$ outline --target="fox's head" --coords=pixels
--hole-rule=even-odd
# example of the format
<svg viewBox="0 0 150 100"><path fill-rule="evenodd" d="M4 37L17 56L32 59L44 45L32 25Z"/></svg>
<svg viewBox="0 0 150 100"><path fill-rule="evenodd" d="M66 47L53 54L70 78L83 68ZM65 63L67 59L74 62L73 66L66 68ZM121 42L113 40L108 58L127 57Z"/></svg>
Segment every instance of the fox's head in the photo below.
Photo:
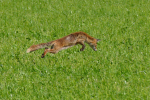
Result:
<svg viewBox="0 0 150 100"><path fill-rule="evenodd" d="M94 39L89 43L88 43L93 50L96 51L97 51L97 47L95 46L97 46L97 42L101 40L99 39Z"/></svg>

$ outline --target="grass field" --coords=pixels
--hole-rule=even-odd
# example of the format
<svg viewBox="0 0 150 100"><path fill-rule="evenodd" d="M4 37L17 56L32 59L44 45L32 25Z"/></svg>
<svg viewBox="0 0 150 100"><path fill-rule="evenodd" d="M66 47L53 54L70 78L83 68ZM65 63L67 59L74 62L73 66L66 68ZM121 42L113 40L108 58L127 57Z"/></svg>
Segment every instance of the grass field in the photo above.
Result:
<svg viewBox="0 0 150 100"><path fill-rule="evenodd" d="M0 99L3 100L46 100L46 99L57 100L61 99L68 100L93 100L104 100L102 99L111 100L150 100L150 0L69 0L71 1L65 0L0 0L0 74ZM41 55L45 49L41 49L31 53L27 54L26 51L31 45L48 42L78 31L83 31L96 38L101 39L97 46L98 50L94 52L87 44L85 51L81 52L78 50L82 47L79 45L75 46L66 50L61 51L56 54L47 54L42 60Z"/></svg>

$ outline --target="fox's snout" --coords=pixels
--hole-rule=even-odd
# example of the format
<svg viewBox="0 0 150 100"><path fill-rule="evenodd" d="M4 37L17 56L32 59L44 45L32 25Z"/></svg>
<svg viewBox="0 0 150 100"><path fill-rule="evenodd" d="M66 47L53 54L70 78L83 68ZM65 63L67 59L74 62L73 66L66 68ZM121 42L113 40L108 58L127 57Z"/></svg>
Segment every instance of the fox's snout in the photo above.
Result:
<svg viewBox="0 0 150 100"><path fill-rule="evenodd" d="M94 51L97 51L97 49L95 45L93 48Z"/></svg>
<svg viewBox="0 0 150 100"><path fill-rule="evenodd" d="M97 49L94 49L94 51L97 51Z"/></svg>

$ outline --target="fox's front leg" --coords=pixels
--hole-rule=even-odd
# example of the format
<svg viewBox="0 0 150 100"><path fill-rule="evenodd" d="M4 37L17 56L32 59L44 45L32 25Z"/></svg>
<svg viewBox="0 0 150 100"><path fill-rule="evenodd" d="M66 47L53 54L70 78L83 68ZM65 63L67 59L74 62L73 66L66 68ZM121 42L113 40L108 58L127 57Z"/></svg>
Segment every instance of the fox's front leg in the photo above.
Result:
<svg viewBox="0 0 150 100"><path fill-rule="evenodd" d="M79 42L76 44L78 44L82 45L82 49L81 47L80 51L84 51L85 47L85 46L84 42Z"/></svg>
<svg viewBox="0 0 150 100"><path fill-rule="evenodd" d="M84 51L85 47L85 43L83 46L82 44L82 49L81 47L80 51Z"/></svg>
<svg viewBox="0 0 150 100"><path fill-rule="evenodd" d="M57 53L56 50L52 49L45 48L44 52L41 57L42 58L46 57L45 56L48 52L53 53Z"/></svg>

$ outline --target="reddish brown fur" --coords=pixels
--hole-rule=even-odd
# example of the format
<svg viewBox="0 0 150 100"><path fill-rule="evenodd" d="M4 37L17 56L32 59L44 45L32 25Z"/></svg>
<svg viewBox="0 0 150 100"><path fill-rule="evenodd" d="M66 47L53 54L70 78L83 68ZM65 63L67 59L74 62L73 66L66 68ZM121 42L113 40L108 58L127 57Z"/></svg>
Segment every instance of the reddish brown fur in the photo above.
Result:
<svg viewBox="0 0 150 100"><path fill-rule="evenodd" d="M71 34L56 40L46 43L42 43L37 45L33 45L29 48L27 49L27 53L32 52L30 51L34 51L38 49L46 47L44 51L44 52L41 57L43 58L48 52L56 54L54 53L56 53L60 51L61 50L66 49L73 46L78 44L82 45L82 49L81 47L80 51L83 51L85 47L85 46L84 42L88 43L92 49L96 51L97 50L96 45L97 47L97 43L99 40L94 38L87 34L83 32L76 32ZM51 48L46 48L49 46L51 46Z"/></svg>

